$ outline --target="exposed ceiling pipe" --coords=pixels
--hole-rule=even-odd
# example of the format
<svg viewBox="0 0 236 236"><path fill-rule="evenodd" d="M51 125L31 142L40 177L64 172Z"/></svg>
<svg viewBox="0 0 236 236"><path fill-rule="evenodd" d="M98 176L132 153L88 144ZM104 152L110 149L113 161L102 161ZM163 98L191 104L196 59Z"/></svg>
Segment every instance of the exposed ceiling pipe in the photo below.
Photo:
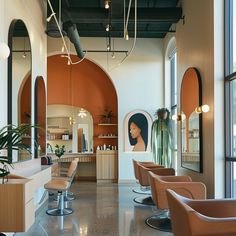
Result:
<svg viewBox="0 0 236 236"><path fill-rule="evenodd" d="M84 53L83 51L80 43L80 39L78 31L76 25L71 22L72 21L68 21L63 23L63 29L66 31L67 35L72 43L74 44L77 54L79 58L83 58L84 57Z"/></svg>

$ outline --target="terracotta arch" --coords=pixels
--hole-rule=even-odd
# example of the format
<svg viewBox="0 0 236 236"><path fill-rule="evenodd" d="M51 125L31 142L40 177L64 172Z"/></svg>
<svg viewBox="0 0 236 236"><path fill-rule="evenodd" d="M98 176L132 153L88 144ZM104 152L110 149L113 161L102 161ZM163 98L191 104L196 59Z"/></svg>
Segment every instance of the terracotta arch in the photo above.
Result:
<svg viewBox="0 0 236 236"><path fill-rule="evenodd" d="M98 123L102 122L101 115L104 114L105 109L111 110L114 115L112 122L117 123L118 106L116 90L109 76L97 64L85 58L81 63L74 65L67 65L67 58L63 57L60 55L53 55L48 57L47 80L47 105L57 104L70 105L84 108L91 113L94 121L94 148L98 145L104 144L104 140L96 138L101 131L97 125ZM117 145L117 140L109 140L109 145ZM77 61L76 56L72 55L72 60ZM109 132L103 130L102 132ZM116 131L109 131L114 132Z"/></svg>

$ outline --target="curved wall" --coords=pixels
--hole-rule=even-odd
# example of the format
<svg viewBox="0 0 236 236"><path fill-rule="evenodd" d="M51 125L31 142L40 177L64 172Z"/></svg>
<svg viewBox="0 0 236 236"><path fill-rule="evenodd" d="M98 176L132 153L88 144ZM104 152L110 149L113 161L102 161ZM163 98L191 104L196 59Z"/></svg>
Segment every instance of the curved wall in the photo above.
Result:
<svg viewBox="0 0 236 236"><path fill-rule="evenodd" d="M115 116L111 123L117 123L117 97L115 89L110 79L102 69L94 63L86 59L80 63L75 65L67 65L67 59L62 57L60 55L56 55L48 57L47 78L47 105L58 104L69 105L81 107L89 111L93 117L94 123L94 148L98 145L103 145L105 141L101 139L96 138L101 131L96 124L102 122L101 116L106 108L112 111ZM117 140L111 140L105 144L117 145ZM76 60L76 56L72 56L72 60Z"/></svg>

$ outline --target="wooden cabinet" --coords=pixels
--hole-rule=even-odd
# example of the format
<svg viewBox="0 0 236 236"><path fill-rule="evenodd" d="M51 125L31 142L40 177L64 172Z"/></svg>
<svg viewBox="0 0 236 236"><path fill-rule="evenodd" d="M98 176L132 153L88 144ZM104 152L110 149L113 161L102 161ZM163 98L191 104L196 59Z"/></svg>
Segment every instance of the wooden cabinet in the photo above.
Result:
<svg viewBox="0 0 236 236"><path fill-rule="evenodd" d="M0 218L0 232L24 232L28 230L35 220L34 199L34 189L32 185L32 181L28 179L10 179L6 184L0 184L0 207L1 211Z"/></svg>
<svg viewBox="0 0 236 236"><path fill-rule="evenodd" d="M96 174L97 182L117 182L118 176L118 151L116 150L105 150L107 151L101 150L97 150L96 155Z"/></svg>

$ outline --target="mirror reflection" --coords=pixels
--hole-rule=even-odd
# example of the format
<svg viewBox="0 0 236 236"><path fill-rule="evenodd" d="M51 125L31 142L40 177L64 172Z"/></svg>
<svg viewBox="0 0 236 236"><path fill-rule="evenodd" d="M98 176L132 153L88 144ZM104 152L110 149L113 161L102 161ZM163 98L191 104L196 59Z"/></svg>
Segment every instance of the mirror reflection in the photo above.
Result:
<svg viewBox="0 0 236 236"><path fill-rule="evenodd" d="M40 129L35 129L35 139L38 145L35 148L35 158L40 157L40 156L45 154L46 152L46 134L45 136L46 130L46 94L44 81L43 77L40 76L36 78L35 85L35 124L39 125Z"/></svg>
<svg viewBox="0 0 236 236"><path fill-rule="evenodd" d="M11 24L9 32L9 45L11 49L11 56L9 57L8 84L8 91L11 98L8 101L8 115L8 124L12 123L14 125L27 124L31 124L31 98L31 78L31 50L30 41L27 29L23 21L19 20L14 20ZM12 158L13 162L22 161L32 158L31 157L28 151L12 151ZM24 137L25 141L24 142L29 145L31 144L31 131Z"/></svg>
<svg viewBox="0 0 236 236"><path fill-rule="evenodd" d="M56 144L60 146L65 145L66 153L93 153L93 119L90 112L80 107L71 106L65 105L48 105L47 108L47 153L51 153L54 152Z"/></svg>
<svg viewBox="0 0 236 236"><path fill-rule="evenodd" d="M182 81L181 90L181 118L182 116L181 125L181 141L182 163L182 167L184 167L198 172L202 172L201 149L201 113L196 112L196 108L201 104L201 82L200 77L198 71L194 68L189 68L185 73Z"/></svg>

